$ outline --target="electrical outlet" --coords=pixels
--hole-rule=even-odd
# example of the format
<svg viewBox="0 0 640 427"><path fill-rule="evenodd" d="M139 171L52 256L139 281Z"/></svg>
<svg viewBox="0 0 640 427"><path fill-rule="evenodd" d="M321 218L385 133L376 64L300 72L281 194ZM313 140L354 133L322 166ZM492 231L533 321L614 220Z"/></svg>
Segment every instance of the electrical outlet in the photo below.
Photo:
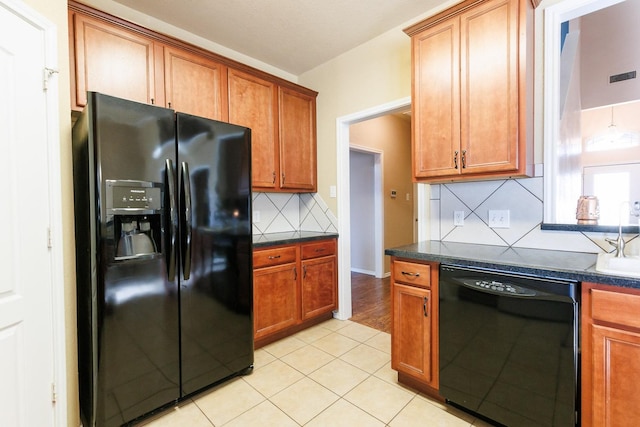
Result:
<svg viewBox="0 0 640 427"><path fill-rule="evenodd" d="M260 212L259 210L253 210L252 217L253 217L252 219L254 223L259 223L261 219Z"/></svg>
<svg viewBox="0 0 640 427"><path fill-rule="evenodd" d="M510 228L510 210L489 210L489 227L494 228Z"/></svg>
<svg viewBox="0 0 640 427"><path fill-rule="evenodd" d="M454 211L454 218L453 222L454 226L463 226L464 224L464 211Z"/></svg>

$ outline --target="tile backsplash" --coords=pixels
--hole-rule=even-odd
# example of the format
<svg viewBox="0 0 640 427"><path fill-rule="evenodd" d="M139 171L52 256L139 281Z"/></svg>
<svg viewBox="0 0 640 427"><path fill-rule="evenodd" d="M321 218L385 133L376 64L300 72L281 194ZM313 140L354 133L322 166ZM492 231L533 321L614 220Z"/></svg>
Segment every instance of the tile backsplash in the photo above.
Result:
<svg viewBox="0 0 640 427"><path fill-rule="evenodd" d="M612 246L603 239L607 237L613 238L616 234L606 233L540 230L543 219L543 177L459 183L432 185L430 205L431 216L430 229L431 239L436 240L528 248L561 250L593 253L598 252L611 252ZM510 210L510 228L489 228L489 210ZM456 211L464 211L464 226L454 226L454 215ZM627 254L638 254L637 239L633 239L627 247ZM631 239L636 235L628 235L624 239Z"/></svg>
<svg viewBox="0 0 640 427"><path fill-rule="evenodd" d="M252 199L253 221L253 234L258 234L297 231L337 232L337 219L317 193L305 193L301 194L287 193L263 193L255 192Z"/></svg>
<svg viewBox="0 0 640 427"><path fill-rule="evenodd" d="M543 219L543 177L469 182L431 185L430 216L430 239L435 240L540 249L549 249L592 253L612 251L612 247L604 238L616 238L615 233L608 233L540 230ZM300 231L337 232L337 219L317 193L258 193L253 193L253 234ZM510 228L489 228L489 210L508 210L510 214ZM624 235L627 242L626 255L640 255L640 240L637 235ZM454 226L454 215L456 211L464 211L464 226Z"/></svg>

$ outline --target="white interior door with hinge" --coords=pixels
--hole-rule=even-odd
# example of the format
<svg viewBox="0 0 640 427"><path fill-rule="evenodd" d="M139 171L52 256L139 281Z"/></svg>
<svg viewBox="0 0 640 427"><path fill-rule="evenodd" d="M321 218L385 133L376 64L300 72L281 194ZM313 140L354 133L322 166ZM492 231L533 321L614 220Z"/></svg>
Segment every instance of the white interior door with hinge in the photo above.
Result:
<svg viewBox="0 0 640 427"><path fill-rule="evenodd" d="M56 361L54 347L54 332L59 322L54 315L54 303L57 272L55 252L52 248L56 231L52 231L53 204L60 202L52 202L51 157L58 159L58 135L51 132L52 121L58 129L57 117L51 114L52 94L48 91L51 49L55 50L55 31L52 25L20 2L13 0L0 0L0 222L2 229L0 244L0 361L0 426L24 427L39 426L52 426L56 424L55 384ZM57 116L57 97L54 110Z"/></svg>

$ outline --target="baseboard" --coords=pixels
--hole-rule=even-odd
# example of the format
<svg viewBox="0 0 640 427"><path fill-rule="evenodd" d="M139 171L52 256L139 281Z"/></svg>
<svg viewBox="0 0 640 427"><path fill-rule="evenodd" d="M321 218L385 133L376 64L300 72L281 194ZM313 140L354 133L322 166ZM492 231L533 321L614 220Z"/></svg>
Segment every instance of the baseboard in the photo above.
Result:
<svg viewBox="0 0 640 427"><path fill-rule="evenodd" d="M375 276L375 271L362 269L352 267L350 272L364 274L368 275L376 277Z"/></svg>

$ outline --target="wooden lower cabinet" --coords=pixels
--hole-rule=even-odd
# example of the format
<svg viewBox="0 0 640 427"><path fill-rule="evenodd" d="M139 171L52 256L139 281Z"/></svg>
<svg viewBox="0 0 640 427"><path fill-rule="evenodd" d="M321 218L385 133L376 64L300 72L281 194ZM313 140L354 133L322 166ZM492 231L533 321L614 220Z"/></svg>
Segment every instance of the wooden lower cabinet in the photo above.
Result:
<svg viewBox="0 0 640 427"><path fill-rule="evenodd" d="M420 263L409 260L402 260L392 256L391 269L392 345L391 349L392 355L391 363L392 369L398 371L398 377L399 381L434 396L438 396L438 315L437 311L438 303L438 263Z"/></svg>
<svg viewBox="0 0 640 427"><path fill-rule="evenodd" d="M640 371L640 298L640 290L623 288L583 282L582 298L582 427L620 427L640 425L640 382L638 378Z"/></svg>
<svg viewBox="0 0 640 427"><path fill-rule="evenodd" d="M254 270L253 274L254 288L254 341L257 348L330 318L337 307L337 267L336 238L306 243L284 245L254 250L253 256Z"/></svg>
<svg viewBox="0 0 640 427"><path fill-rule="evenodd" d="M330 246L328 253L315 258L304 258L304 247L309 246L318 246L318 244L303 245L301 297L302 320L310 319L320 315L333 312L337 307L337 259L335 253L335 241L320 243L320 245Z"/></svg>
<svg viewBox="0 0 640 427"><path fill-rule="evenodd" d="M254 270L254 338L258 339L296 324L298 308L297 274L295 262Z"/></svg>
<svg viewBox="0 0 640 427"><path fill-rule="evenodd" d="M427 383L431 382L432 378L431 347L431 290L397 283L393 283L393 316L394 320L393 337L394 369L411 375Z"/></svg>

